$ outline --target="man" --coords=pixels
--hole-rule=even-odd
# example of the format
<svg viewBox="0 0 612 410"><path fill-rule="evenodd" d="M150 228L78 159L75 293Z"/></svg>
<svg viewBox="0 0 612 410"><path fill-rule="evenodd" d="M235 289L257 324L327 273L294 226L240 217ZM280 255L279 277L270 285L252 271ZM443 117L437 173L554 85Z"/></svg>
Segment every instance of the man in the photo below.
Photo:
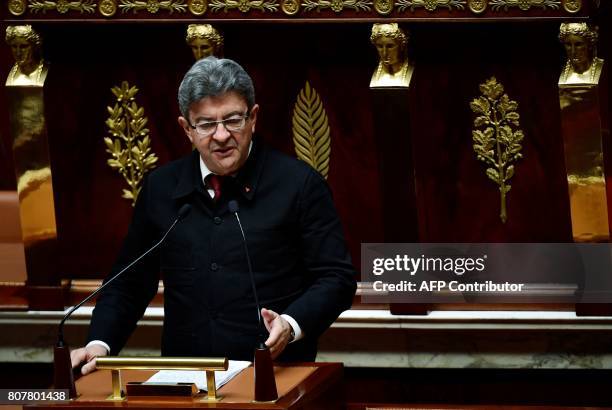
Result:
<svg viewBox="0 0 612 410"><path fill-rule="evenodd" d="M162 354L170 356L226 356L232 359L251 360L259 338L257 316L240 229L228 206L229 201L236 200L246 236L264 321L269 334L265 342L275 359L287 361L311 361L315 359L317 338L351 303L355 290L354 272L329 190L323 178L308 165L267 148L257 139L253 139L259 107L255 102L253 83L247 73L232 60L209 57L196 62L184 77L179 89L180 125L196 149L192 154L157 169L145 179L117 266L123 267L155 242L176 217L179 209L186 203L192 204L192 211L170 234L157 255L148 257L115 282L99 297L91 322L88 346L72 352L73 367L88 361L81 371L85 374L95 369L94 357L119 352L157 290L159 270L164 281L165 316L162 341Z"/></svg>

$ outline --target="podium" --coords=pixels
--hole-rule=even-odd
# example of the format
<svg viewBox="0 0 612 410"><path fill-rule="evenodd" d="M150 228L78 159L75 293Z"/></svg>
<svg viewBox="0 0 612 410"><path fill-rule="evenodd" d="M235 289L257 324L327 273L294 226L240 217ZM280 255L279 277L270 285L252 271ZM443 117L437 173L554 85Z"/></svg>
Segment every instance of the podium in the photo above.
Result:
<svg viewBox="0 0 612 410"><path fill-rule="evenodd" d="M110 370L99 370L81 378L75 383L79 397L73 401L27 405L23 409L60 409L127 408L139 409L158 408L169 409L202 408L277 410L302 409L340 409L345 408L342 386L343 368L342 363L299 363L295 364L274 366L274 370L279 397L275 403L253 403L254 386L253 367L245 369L229 382L218 390L218 394L224 398L219 402L211 403L204 401L205 393L192 397L128 397L120 402L106 399L112 394L111 375ZM155 371L123 370L122 375L123 388L127 382L141 382L147 380Z"/></svg>

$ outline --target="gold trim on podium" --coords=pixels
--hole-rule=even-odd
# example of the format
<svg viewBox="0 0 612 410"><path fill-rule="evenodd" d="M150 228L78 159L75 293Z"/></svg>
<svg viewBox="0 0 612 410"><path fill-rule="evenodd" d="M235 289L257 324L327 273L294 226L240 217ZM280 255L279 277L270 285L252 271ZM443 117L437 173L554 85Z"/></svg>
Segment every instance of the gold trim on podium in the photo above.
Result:
<svg viewBox="0 0 612 410"><path fill-rule="evenodd" d="M223 371L228 369L228 358L205 358L183 357L98 357L96 360L96 368L111 370L112 378L112 395L107 399L112 400L120 401L125 399L125 395L121 389L121 377L120 370L200 370L206 372L207 386L207 397L201 400L212 402L220 401L223 396L218 396L214 374L215 371Z"/></svg>

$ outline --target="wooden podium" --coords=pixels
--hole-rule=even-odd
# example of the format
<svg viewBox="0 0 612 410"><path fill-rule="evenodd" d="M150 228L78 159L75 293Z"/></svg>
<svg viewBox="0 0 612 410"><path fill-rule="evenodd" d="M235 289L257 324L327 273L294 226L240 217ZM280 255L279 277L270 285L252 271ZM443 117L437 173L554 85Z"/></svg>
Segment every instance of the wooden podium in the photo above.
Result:
<svg viewBox="0 0 612 410"><path fill-rule="evenodd" d="M111 372L107 370L99 370L78 380L76 384L78 398L69 402L44 403L24 406L24 409L56 409L129 408L136 409L155 408L174 409L195 408L250 409L311 409L316 410L345 408L342 385L343 367L341 363L300 363L274 367L279 399L274 403L253 403L254 386L253 367L247 368L218 390L218 394L224 398L219 402L208 403L202 399L207 395L203 394L192 397L129 397L119 402L106 399L111 395ZM146 381L155 371L124 370L121 375L124 389L127 382Z"/></svg>

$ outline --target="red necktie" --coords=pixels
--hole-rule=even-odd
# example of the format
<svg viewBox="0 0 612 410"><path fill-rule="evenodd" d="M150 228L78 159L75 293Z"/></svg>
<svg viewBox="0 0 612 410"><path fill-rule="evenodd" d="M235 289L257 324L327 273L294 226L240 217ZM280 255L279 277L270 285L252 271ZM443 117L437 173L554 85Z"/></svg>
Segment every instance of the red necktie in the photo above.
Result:
<svg viewBox="0 0 612 410"><path fill-rule="evenodd" d="M208 188L213 190L214 194L213 201L216 202L218 201L220 197L222 192L221 190L223 181L223 177L214 174L210 174L206 179L206 184Z"/></svg>

